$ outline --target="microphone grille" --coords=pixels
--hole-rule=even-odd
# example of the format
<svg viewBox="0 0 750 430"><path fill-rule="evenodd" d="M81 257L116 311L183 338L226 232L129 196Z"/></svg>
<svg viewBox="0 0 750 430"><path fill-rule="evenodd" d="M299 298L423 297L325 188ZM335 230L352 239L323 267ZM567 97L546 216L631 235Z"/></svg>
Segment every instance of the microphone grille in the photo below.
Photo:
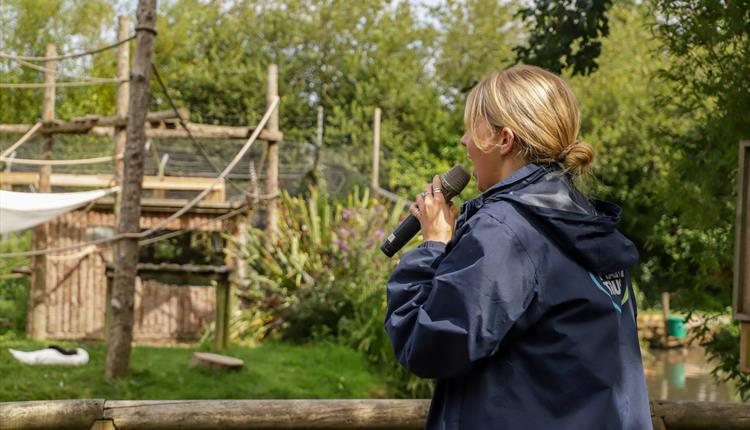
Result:
<svg viewBox="0 0 750 430"><path fill-rule="evenodd" d="M440 177L444 192L444 197L448 200L457 195L464 189L470 180L470 175L462 166L457 165Z"/></svg>

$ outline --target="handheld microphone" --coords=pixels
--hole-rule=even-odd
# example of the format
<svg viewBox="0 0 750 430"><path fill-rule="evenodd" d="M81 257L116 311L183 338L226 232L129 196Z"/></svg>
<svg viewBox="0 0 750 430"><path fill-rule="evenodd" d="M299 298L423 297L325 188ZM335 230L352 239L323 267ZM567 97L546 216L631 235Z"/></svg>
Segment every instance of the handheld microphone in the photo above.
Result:
<svg viewBox="0 0 750 430"><path fill-rule="evenodd" d="M421 228L420 222L417 218L410 214L386 239L381 246L380 249L386 256L391 257L397 252L417 234ZM442 190L445 200L448 201L461 192L466 186L470 180L470 176L466 170L460 165L456 165L445 174L439 177L442 185Z"/></svg>

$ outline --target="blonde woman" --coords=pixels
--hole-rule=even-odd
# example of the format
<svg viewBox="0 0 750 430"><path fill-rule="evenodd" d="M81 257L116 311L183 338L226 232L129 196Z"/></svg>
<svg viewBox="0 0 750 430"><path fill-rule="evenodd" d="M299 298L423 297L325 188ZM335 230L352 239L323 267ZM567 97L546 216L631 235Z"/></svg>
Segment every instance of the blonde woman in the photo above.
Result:
<svg viewBox="0 0 750 430"><path fill-rule="evenodd" d="M591 146L578 140L579 112L576 98L562 78L537 67L517 66L489 75L468 94L465 111L466 132L461 140L474 164L474 174L481 194L462 205L460 215L444 200L438 177L419 195L409 211L420 220L425 243L403 255L388 284L388 316L385 324L398 359L408 369L421 377L437 379L427 424L428 429L577 429L643 430L652 428L635 321L636 307L628 270L639 260L634 244L617 230L621 210L612 203L588 200L575 188L573 179L588 172L595 156Z"/></svg>

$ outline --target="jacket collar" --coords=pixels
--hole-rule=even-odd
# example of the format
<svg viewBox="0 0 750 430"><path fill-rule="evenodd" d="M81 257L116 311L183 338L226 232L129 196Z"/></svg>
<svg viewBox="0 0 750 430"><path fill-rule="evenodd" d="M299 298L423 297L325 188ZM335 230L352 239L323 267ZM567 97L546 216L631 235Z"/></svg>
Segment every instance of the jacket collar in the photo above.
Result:
<svg viewBox="0 0 750 430"><path fill-rule="evenodd" d="M492 201L492 197L499 193L510 191L518 188L526 184L534 182L541 176L558 167L554 166L543 166L532 163L528 163L518 169L509 176L495 184L480 194L477 198L483 202Z"/></svg>
<svg viewBox="0 0 750 430"><path fill-rule="evenodd" d="M497 200L499 195L521 187L536 180L551 170L557 168L554 166L545 166L529 163L518 169L506 178L498 182L477 196L471 199L466 201L462 204L460 214L455 229L459 228L487 202Z"/></svg>

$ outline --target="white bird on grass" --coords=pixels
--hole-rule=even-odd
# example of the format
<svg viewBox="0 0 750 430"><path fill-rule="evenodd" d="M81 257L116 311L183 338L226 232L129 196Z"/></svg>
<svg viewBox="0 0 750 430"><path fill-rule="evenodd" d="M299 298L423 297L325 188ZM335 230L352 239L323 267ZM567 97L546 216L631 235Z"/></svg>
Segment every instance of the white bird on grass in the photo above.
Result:
<svg viewBox="0 0 750 430"><path fill-rule="evenodd" d="M28 364L63 365L83 365L89 362L89 355L84 349L80 348L73 350L66 349L53 345L41 350L26 352L12 349L8 349L15 359L23 363Z"/></svg>

